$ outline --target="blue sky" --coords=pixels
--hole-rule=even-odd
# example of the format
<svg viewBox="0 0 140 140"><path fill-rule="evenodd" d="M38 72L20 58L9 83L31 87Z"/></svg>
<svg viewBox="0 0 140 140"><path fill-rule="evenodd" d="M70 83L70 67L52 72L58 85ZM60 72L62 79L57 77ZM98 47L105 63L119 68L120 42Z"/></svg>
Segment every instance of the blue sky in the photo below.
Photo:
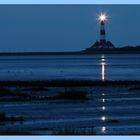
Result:
<svg viewBox="0 0 140 140"><path fill-rule="evenodd" d="M106 25L107 35L107 39L112 41L116 47L127 45L140 45L140 27L139 29L140 21L140 6L138 5L77 5L35 5L1 5L0 8L0 52L17 52L22 51L20 52L35 51L73 51L82 50L91 46L99 37L99 27L97 19L97 14L101 12L107 12L110 18Z"/></svg>

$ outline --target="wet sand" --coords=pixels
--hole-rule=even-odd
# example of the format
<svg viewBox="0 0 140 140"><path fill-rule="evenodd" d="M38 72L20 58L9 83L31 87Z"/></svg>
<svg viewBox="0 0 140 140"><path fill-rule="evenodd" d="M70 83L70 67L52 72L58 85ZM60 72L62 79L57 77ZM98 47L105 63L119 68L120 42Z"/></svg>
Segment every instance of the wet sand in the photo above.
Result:
<svg viewBox="0 0 140 140"><path fill-rule="evenodd" d="M37 82L31 83L27 86L25 81L23 85L19 82L15 84L16 82L8 86L8 82L4 84L0 83L0 85L14 91L16 90L20 93L27 93L31 95L31 100L13 101L12 100L7 101L1 100L0 105L0 112L5 112L9 116L23 116L24 120L22 123L18 122L10 122L0 123L0 135L11 132L15 133L19 133L39 135L69 135L67 134L76 135L82 134L85 135L115 135L113 134L122 135L139 135L140 133L140 89L139 91L140 83L137 81L109 81L105 82L95 81L90 81L86 82L85 86L81 86L85 81L81 82L80 87L78 82L73 83L69 81L57 81L58 85L55 81L51 81L51 84L44 84L38 81L38 91L37 88ZM49 97L53 97L60 93L67 91L86 91L86 95L88 98L88 100L73 100L57 99L53 99L49 100ZM53 82L58 86L54 86ZM49 81L45 81L46 83Z"/></svg>

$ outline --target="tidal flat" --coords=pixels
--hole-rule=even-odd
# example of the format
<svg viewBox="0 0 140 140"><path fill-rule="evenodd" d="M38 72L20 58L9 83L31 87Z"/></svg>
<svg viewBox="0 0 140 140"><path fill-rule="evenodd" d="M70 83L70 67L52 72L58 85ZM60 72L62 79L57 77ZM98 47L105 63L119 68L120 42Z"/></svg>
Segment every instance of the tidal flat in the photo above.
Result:
<svg viewBox="0 0 140 140"><path fill-rule="evenodd" d="M140 133L140 81L104 81L76 80L50 80L48 81L8 81L0 82L0 135L139 135Z"/></svg>

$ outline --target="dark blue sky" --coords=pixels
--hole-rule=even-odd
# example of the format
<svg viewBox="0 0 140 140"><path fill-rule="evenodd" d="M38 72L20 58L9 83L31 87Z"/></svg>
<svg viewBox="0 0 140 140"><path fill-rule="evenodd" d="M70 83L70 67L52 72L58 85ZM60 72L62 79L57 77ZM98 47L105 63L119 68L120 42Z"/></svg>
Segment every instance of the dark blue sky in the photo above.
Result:
<svg viewBox="0 0 140 140"><path fill-rule="evenodd" d="M111 5L107 6L99 5L62 5L64 6L56 5L48 5L32 6L26 5L8 6L1 5L0 8L0 52L31 51L72 51L81 50L91 46L99 37L99 27L97 19L97 14L101 12L107 12L110 18L106 26L107 34L107 39L111 40L117 47L127 45L140 45L140 5Z"/></svg>

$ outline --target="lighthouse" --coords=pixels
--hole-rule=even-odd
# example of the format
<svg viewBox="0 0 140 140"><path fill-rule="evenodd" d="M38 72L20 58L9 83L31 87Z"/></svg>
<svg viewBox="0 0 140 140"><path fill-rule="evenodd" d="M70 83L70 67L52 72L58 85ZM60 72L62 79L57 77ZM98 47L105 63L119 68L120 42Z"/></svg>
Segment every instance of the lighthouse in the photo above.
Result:
<svg viewBox="0 0 140 140"><path fill-rule="evenodd" d="M108 15L104 14L101 13L98 18L100 25L100 36L99 47L102 48L106 48L107 46L106 35L105 24L107 20L107 16Z"/></svg>
<svg viewBox="0 0 140 140"><path fill-rule="evenodd" d="M108 50L115 48L114 43L113 45L112 41L106 39L106 31L105 26L108 20L108 17L106 13L100 13L97 18L98 18L98 19L100 26L100 38L96 40L94 44L89 48L85 49L86 52L91 52L96 50L97 52L97 50L101 51Z"/></svg>

